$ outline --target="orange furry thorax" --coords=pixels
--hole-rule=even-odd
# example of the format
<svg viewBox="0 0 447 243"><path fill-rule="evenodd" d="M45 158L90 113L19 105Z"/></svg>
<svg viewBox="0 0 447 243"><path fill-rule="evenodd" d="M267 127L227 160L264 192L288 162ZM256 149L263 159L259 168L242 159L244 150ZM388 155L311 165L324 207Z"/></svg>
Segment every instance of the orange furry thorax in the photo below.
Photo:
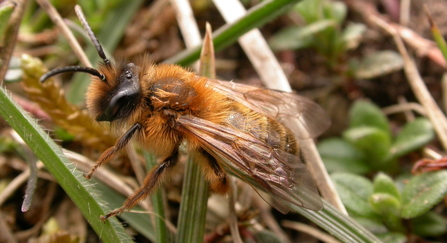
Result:
<svg viewBox="0 0 447 243"><path fill-rule="evenodd" d="M207 78L199 76L177 65L165 64L156 65L147 59L141 58L133 62L137 68L141 95L141 100L135 104L130 114L122 119L111 121L111 125L128 126L137 123L143 124L144 129L138 138L142 145L159 156L171 152L170 149L184 137L169 126L168 122L162 115L164 110L169 109L180 115L191 115L218 124L224 124L226 120L234 102L223 95L213 90L213 83L209 82ZM120 84L119 76L126 62L119 62L112 66L100 65L98 70L105 75L107 82L93 76L87 95L87 106L92 116L97 118L105 109L101 107L101 102L108 103L110 94L117 93L116 89ZM194 141L190 141L195 148Z"/></svg>

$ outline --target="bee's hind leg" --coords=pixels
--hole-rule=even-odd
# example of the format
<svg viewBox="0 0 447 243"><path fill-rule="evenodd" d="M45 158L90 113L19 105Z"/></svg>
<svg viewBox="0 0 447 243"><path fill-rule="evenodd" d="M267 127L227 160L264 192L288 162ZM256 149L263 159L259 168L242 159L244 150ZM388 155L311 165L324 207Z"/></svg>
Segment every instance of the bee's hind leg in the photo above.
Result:
<svg viewBox="0 0 447 243"><path fill-rule="evenodd" d="M203 149L200 148L195 151L195 155L202 168L202 170L207 181L209 182L210 188L213 192L220 194L225 194L229 191L230 187L229 182L227 175L213 156Z"/></svg>

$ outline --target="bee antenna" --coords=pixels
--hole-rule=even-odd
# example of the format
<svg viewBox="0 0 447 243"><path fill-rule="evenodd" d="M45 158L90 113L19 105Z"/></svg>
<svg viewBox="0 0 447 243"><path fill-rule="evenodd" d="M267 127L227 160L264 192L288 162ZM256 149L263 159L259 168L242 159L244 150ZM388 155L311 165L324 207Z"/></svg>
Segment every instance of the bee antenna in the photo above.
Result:
<svg viewBox="0 0 447 243"><path fill-rule="evenodd" d="M51 77L61 73L72 72L82 72L90 74L99 78L103 81L107 81L105 75L101 73L97 70L93 68L88 67L76 66L67 66L69 67L64 67L52 70L48 72L41 76L42 77L38 80L42 83Z"/></svg>
<svg viewBox="0 0 447 243"><path fill-rule="evenodd" d="M84 29L87 33L88 34L90 39L94 45L96 49L98 54L103 60L104 64L106 64L108 66L112 65L110 63L110 62L106 56L100 43L96 36L94 34L84 15L82 10L80 6L78 5L75 6L75 11Z"/></svg>

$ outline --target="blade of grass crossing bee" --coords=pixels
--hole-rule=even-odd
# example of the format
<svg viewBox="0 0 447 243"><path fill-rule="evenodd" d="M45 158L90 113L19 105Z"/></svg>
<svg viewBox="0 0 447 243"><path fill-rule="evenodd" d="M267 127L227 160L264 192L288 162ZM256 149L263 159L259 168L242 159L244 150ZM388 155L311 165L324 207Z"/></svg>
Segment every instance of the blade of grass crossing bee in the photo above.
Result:
<svg viewBox="0 0 447 243"><path fill-rule="evenodd" d="M205 180L198 163L195 163L195 158L194 154L190 154L188 159L183 188L178 225L178 229L177 242L202 242L204 237L206 220L207 204L209 193L209 188L208 184ZM200 61L200 75L211 78L215 78L214 50L211 35L211 29L208 24ZM190 222L193 218L194 222Z"/></svg>
<svg viewBox="0 0 447 243"><path fill-rule="evenodd" d="M151 215L154 224L154 228L156 235L157 242L170 242L170 236L166 224L165 212L163 194L163 190L159 189L151 196L152 206L155 214ZM156 165L156 161L155 157L146 151L144 151L144 157L146 161L147 167L149 169Z"/></svg>

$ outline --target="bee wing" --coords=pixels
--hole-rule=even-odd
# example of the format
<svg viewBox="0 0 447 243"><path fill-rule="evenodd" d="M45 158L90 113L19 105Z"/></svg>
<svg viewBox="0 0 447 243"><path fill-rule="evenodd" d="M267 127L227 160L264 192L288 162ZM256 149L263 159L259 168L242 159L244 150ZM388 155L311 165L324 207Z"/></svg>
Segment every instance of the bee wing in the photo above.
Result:
<svg viewBox="0 0 447 243"><path fill-rule="evenodd" d="M291 203L301 207L317 211L322 208L322 202L313 179L305 164L302 163L299 157L271 147L270 145L252 136L225 126L213 123L206 120L190 116L182 116L178 118L179 129L196 140L199 140L204 149L219 161L222 167L228 172L247 182L261 195L258 190L266 192L272 196L273 202L270 204L284 214L290 210L288 205Z"/></svg>
<svg viewBox="0 0 447 243"><path fill-rule="evenodd" d="M325 112L319 105L307 98L288 92L284 92L272 90L231 82L217 80L213 80L214 89L219 92L255 111L265 114L275 119L287 127L299 138L306 139L316 137L325 131L330 126L330 120Z"/></svg>

